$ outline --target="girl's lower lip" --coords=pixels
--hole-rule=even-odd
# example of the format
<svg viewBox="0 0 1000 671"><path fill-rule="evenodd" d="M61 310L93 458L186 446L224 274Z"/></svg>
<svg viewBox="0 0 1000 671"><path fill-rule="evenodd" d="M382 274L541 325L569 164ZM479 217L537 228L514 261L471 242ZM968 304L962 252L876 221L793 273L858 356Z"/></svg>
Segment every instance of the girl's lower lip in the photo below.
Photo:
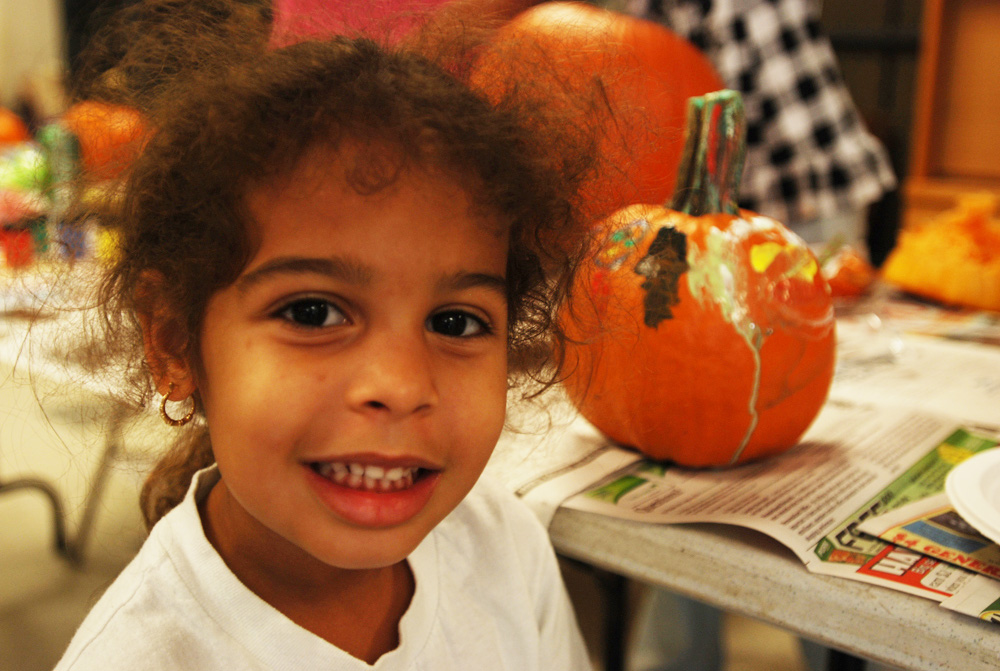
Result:
<svg viewBox="0 0 1000 671"><path fill-rule="evenodd" d="M346 522L364 527L375 528L391 527L405 523L417 515L427 504L439 479L440 472L425 473L410 487L402 490L387 492L378 492L351 488L337 483L316 473L309 465L303 465L307 479L314 492L329 509Z"/></svg>

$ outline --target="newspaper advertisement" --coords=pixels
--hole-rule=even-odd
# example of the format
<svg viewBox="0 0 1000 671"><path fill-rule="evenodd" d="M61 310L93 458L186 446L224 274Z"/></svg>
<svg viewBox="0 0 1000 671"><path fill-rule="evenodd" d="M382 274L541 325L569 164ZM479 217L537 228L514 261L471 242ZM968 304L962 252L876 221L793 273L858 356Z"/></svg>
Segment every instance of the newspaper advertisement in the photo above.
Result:
<svg viewBox="0 0 1000 671"><path fill-rule="evenodd" d="M941 605L948 609L994 623L1000 624L1000 581L980 575L975 575L969 585L958 594L943 601Z"/></svg>
<svg viewBox="0 0 1000 671"><path fill-rule="evenodd" d="M886 514L866 520L858 527L860 531L903 548L950 563L995 579L1000 578L1000 546L981 534L958 514L944 492L911 503Z"/></svg>

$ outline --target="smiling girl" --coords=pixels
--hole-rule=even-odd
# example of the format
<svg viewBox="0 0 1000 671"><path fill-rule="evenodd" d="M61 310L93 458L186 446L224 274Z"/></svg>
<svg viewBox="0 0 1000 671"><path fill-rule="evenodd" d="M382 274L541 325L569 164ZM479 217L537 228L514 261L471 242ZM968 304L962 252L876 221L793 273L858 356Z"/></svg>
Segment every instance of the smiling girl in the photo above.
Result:
<svg viewBox="0 0 1000 671"><path fill-rule="evenodd" d="M246 12L203 1L194 18L216 27L200 37L175 16L177 45L213 38L228 58L158 84L132 60L111 80L120 95L124 75L143 84L127 102L141 101L154 131L129 174L120 207L103 217L122 237L121 252L102 288L113 336L128 336L132 324L149 384L162 396L161 413L182 435L150 477L142 495L150 537L81 626L57 669L456 669L577 670L590 666L545 531L514 496L480 476L504 425L506 396L513 381L550 370L558 337L550 316L568 282L575 244L552 244L580 226L574 191L588 165L558 126L533 133L523 120L528 107L488 102L424 57L345 37L265 50L266 35L217 26ZM166 63L147 50L144 63Z"/></svg>

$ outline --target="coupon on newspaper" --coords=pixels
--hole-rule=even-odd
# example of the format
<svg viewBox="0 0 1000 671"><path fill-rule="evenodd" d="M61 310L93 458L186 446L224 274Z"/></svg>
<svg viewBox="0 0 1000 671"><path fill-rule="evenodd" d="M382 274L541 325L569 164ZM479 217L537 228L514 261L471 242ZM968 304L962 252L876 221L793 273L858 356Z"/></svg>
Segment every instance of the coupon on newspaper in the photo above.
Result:
<svg viewBox="0 0 1000 671"><path fill-rule="evenodd" d="M917 553L935 558L992 578L1000 578L1000 546L984 536L971 526L955 511L946 494L940 493L916 501L885 514L864 521L857 530Z"/></svg>

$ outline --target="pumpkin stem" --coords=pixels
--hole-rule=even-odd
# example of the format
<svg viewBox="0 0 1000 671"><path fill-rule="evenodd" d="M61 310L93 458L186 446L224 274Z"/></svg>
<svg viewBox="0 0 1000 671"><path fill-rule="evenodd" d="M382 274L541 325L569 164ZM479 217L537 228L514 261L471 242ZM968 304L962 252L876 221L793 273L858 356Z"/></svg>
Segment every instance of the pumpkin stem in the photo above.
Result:
<svg viewBox="0 0 1000 671"><path fill-rule="evenodd" d="M744 106L739 92L726 89L688 99L684 147L680 163L675 191L669 208L693 216L715 213L738 215L738 190L746 152Z"/></svg>

